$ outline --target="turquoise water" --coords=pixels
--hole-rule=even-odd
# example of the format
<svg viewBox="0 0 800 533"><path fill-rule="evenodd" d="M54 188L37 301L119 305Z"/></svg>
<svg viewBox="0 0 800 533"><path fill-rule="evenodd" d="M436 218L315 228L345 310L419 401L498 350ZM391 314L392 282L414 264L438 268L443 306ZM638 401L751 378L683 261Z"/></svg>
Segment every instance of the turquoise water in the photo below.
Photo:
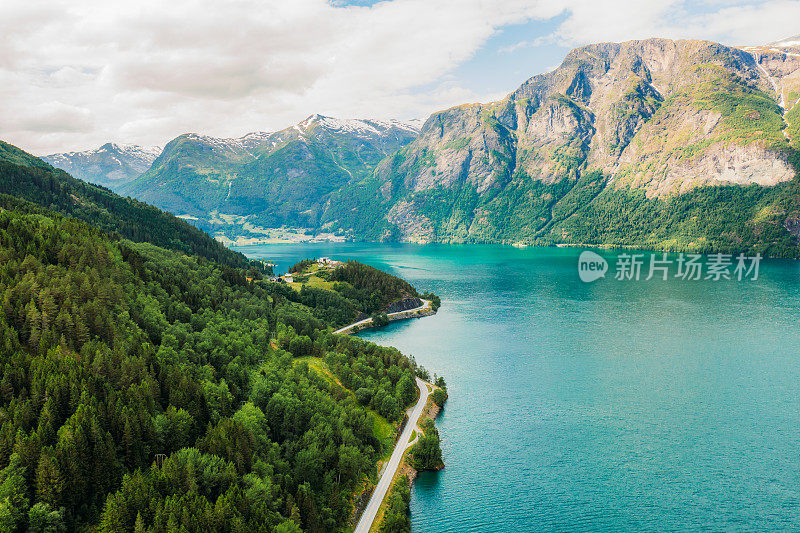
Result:
<svg viewBox="0 0 800 533"><path fill-rule="evenodd" d="M758 281L617 281L609 277L586 285L577 276L577 249L518 249L495 246L316 244L241 247L248 255L275 259L283 269L302 257L354 258L404 277L420 289L434 290L444 302L437 316L397 323L361 334L378 343L396 346L447 379L451 398L438 420L446 469L420 476L412 491L413 531L648 530L798 530L800 503L800 265L791 261L762 261Z"/></svg>

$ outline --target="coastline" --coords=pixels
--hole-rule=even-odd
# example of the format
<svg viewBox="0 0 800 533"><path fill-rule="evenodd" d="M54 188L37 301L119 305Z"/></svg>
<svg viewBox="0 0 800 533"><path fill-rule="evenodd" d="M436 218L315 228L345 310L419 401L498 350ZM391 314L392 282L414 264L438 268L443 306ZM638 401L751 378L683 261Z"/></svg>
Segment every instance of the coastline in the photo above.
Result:
<svg viewBox="0 0 800 533"><path fill-rule="evenodd" d="M435 420L442 408L433 401L433 393L440 387L416 377L417 385L420 395L414 405L409 408L404 419L397 428L397 437L391 456L379 466L378 479L376 484L372 486L367 485L360 494L355 495L356 505L351 520L353 531L363 533L380 531L384 518L388 502L398 486L398 481L403 480L408 483L409 491L419 472L412 466L409 456L411 450L425 432L422 427L425 420ZM437 311L432 301L420 298L422 305L412 309L395 312L386 315L389 322L434 315ZM377 327L371 317L337 329L334 334L350 335L369 328ZM393 470L387 483L386 476L389 469ZM380 501L372 501L376 496L376 490ZM424 398L424 405L419 404ZM443 463L438 469L444 468Z"/></svg>
<svg viewBox="0 0 800 533"><path fill-rule="evenodd" d="M399 488L398 483L408 483L406 488L410 490L420 471L415 469L410 458L410 453L414 445L425 432L421 427L426 420L435 421L443 407L436 404L433 400L433 392L441 388L426 382L429 390L429 394L425 406L414 430L416 436L409 443L403 455L403 457L393 477L388 491L386 496L382 502L374 521L369 531L371 533L377 533L380 531L384 521L388 501L393 492ZM434 470L440 470L444 468L444 463L440 467Z"/></svg>
<svg viewBox="0 0 800 533"><path fill-rule="evenodd" d="M581 248L589 250L600 250L609 251L618 250L627 252L632 250L646 252L669 253L667 254L690 253L700 254L705 256L717 253L760 253L764 259L777 259L800 260L800 252L793 254L770 253L752 246L735 247L731 246L677 246L669 243L662 246L655 244L590 243L556 242L486 242L482 241L478 242L427 242L401 241L389 243L367 240L313 241L294 241L256 242L238 243L227 240L221 242L228 248L238 251L243 251L238 249L250 246L269 245L269 244L283 246L317 244L339 245L344 244L354 245L363 244L380 244L413 245L422 247L442 245L449 246L493 246L523 250L529 248L545 248L558 249Z"/></svg>
<svg viewBox="0 0 800 533"><path fill-rule="evenodd" d="M381 507L388 500L388 496L394 482L394 478L400 470L400 465L404 462L408 449L412 446L411 437L412 431L419 435L418 420L425 411L430 395L432 385L416 377L416 383L420 395L415 403L407 412L407 420L401 427L400 435L391 456L387 462L383 473L379 476L378 481L373 489L366 506L362 511L354 528L354 532L365 533L372 530L377 522L377 517Z"/></svg>
<svg viewBox="0 0 800 533"><path fill-rule="evenodd" d="M421 299L424 305L408 310L400 311L393 313L387 314L388 321L391 322L413 318L419 318L434 315L436 312L430 300ZM334 334L352 334L376 326L373 322L373 318L370 317L346 326L335 331Z"/></svg>

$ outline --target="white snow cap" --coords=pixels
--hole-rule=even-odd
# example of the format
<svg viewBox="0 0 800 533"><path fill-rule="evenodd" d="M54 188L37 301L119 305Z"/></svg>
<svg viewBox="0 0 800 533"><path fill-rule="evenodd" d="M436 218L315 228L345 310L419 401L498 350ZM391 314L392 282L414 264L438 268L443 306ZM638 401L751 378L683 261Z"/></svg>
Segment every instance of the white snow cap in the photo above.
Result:
<svg viewBox="0 0 800 533"><path fill-rule="evenodd" d="M419 127L414 124L393 119L387 120L361 119L342 119L316 114L312 114L296 126L295 129L302 130L306 130L313 125L316 124L330 131L343 132L359 136L384 135L387 130L397 129L409 132L415 134L419 134Z"/></svg>
<svg viewBox="0 0 800 533"><path fill-rule="evenodd" d="M75 151L48 155L44 157L57 161L65 161L70 158L81 157L87 157L107 153L116 153L134 158L152 162L160 155L163 150L163 146L145 146L133 144L107 143L95 149L82 151Z"/></svg>

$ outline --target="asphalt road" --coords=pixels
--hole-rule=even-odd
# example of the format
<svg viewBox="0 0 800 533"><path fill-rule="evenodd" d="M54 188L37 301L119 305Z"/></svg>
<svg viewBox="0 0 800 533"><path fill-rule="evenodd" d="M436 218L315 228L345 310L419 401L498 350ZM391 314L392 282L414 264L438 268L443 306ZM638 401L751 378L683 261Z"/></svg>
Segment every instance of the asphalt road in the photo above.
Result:
<svg viewBox="0 0 800 533"><path fill-rule="evenodd" d="M420 391L420 396L418 402L408 410L408 420L388 462L388 463L359 520L353 533L368 533L376 517L378 510L386 495L403 456L410 443L410 438L426 405L429 394L426 383L417 377L416 383Z"/></svg>
<svg viewBox="0 0 800 533"><path fill-rule="evenodd" d="M333 332L336 334L347 332L353 328L359 326L369 324L373 321L371 317L346 326ZM413 311L419 311L424 310L430 307L431 302L427 300L420 300L424 303L422 305L416 308L408 310L391 313L387 315L390 318L399 315L403 313L407 313Z"/></svg>

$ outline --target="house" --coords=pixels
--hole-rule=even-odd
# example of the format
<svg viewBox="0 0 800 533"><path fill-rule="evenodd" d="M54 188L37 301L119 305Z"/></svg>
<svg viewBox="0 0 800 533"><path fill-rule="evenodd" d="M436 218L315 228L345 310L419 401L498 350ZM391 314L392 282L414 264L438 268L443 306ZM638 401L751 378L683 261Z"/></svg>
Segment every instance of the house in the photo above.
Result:
<svg viewBox="0 0 800 533"><path fill-rule="evenodd" d="M327 257L322 257L318 259L317 260L317 264L325 266L330 265L334 262L329 258Z"/></svg>
<svg viewBox="0 0 800 533"><path fill-rule="evenodd" d="M288 273L283 276L283 280L287 283L293 283L293 274L289 273Z"/></svg>

